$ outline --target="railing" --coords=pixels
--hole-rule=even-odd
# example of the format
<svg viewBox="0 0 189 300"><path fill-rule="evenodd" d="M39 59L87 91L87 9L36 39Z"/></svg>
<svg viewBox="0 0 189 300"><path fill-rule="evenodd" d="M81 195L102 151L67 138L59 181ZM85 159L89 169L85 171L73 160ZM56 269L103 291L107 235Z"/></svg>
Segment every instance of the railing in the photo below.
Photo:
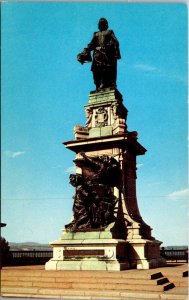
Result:
<svg viewBox="0 0 189 300"><path fill-rule="evenodd" d="M53 257L53 251L50 250L46 251L38 251L32 250L34 251L11 251L9 252L8 265L35 265L44 264L50 259ZM184 261L188 262L188 249L177 250L173 249L168 250L164 248L161 248L160 255L168 261L176 261L176 262L180 261Z"/></svg>
<svg viewBox="0 0 189 300"><path fill-rule="evenodd" d="M49 259L51 259L53 255L53 251L50 250L46 251L38 251L34 250L32 251L10 251L9 260L9 264L12 265L27 265L42 264L46 263Z"/></svg>
<svg viewBox="0 0 189 300"><path fill-rule="evenodd" d="M167 260L172 261L177 261L175 262L183 260L187 262L188 262L188 249L168 249L170 250L163 248L162 248L160 252L161 256Z"/></svg>

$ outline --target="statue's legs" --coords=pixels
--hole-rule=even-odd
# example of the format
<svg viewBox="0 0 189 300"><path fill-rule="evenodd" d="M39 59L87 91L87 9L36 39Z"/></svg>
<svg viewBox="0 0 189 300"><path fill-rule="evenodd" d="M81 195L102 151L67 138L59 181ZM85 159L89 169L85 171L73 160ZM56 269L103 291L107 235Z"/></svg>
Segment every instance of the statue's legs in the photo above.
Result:
<svg viewBox="0 0 189 300"><path fill-rule="evenodd" d="M93 76L94 82L96 86L96 90L102 89L105 88L116 88L116 83L117 71L116 64L112 66L95 66L92 71L93 71Z"/></svg>
<svg viewBox="0 0 189 300"><path fill-rule="evenodd" d="M112 66L104 66L104 68L102 70L101 79L101 83L104 88L108 88L108 87L112 88L116 88L116 69L114 65Z"/></svg>
<svg viewBox="0 0 189 300"><path fill-rule="evenodd" d="M94 83L96 86L96 90L98 90L100 88L101 84L102 71L102 67L100 66L95 66L95 68L94 66L92 70L93 74L93 77Z"/></svg>

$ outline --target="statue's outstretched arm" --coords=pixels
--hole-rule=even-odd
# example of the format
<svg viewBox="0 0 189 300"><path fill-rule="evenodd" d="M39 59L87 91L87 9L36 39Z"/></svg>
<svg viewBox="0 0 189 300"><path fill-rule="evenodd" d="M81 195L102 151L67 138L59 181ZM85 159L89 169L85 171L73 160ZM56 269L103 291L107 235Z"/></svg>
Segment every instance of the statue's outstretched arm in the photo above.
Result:
<svg viewBox="0 0 189 300"><path fill-rule="evenodd" d="M77 55L77 60L82 64L87 62L91 62L92 60L92 58L90 52L94 50L95 48L95 34L94 34L92 39L91 41L85 49L84 47L84 50L80 53Z"/></svg>

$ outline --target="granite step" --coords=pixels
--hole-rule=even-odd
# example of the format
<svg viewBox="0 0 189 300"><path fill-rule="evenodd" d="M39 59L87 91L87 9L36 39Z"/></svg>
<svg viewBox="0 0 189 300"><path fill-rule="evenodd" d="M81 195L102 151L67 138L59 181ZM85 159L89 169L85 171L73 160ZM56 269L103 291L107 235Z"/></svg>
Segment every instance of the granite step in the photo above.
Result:
<svg viewBox="0 0 189 300"><path fill-rule="evenodd" d="M124 283L107 283L101 282L103 283L97 282L99 283L93 282L95 283L87 282L73 282L75 281L69 282L54 282L32 281L19 281L15 282L9 281L2 281L2 286L9 287L32 287L37 288L56 289L60 289L65 290L63 289L80 290L117 290L122 291L126 290L143 291L166 291L169 289L174 287L175 286L171 283L167 283L160 285L143 284L131 283L130 284Z"/></svg>
<svg viewBox="0 0 189 300"><path fill-rule="evenodd" d="M173 295L175 294L169 294L165 293L161 294L156 292L126 291L128 290L122 291L81 291L73 290L75 291L70 290L48 289L26 288L3 288L2 291L4 297L24 298L49 299L55 299L59 298L75 300L81 299L86 300L88 299L101 300L105 299L110 300L138 300L147 299L151 300L160 299L165 300L163 299L176 300L186 300L188 296L180 294Z"/></svg>
<svg viewBox="0 0 189 300"><path fill-rule="evenodd" d="M65 278L67 277L78 278L76 277L83 278L87 277L100 278L104 277L109 278L114 278L143 279L141 278L148 279L154 279L162 277L162 273L153 271L141 270L130 270L117 272L113 271L114 272L108 271L56 271L34 270L29 270L18 269L20 270L12 269L6 269L6 268L2 270L2 274L5 274L5 276L25 276L46 277L58 277Z"/></svg>
<svg viewBox="0 0 189 300"><path fill-rule="evenodd" d="M170 278L180 282L183 280L187 280L187 272L187 264L174 268L170 267L147 270L128 270L119 272L111 271L45 271L43 266L8 267L2 269L1 273L2 285L1 292L3 297L28 298L32 298L41 299L45 298L50 299L59 298L76 300L81 299L89 299L128 300L132 299L135 300L148 299L153 300L158 299L183 300L187 300L187 287L179 285L175 287Z"/></svg>
<svg viewBox="0 0 189 300"><path fill-rule="evenodd" d="M74 290L75 291L69 290L50 289L22 288L13 288L9 289L3 288L2 292L5 297L9 296L10 298L13 294L15 298L16 297L31 297L33 298L34 296L40 298L40 297L45 298L54 298L63 297L70 298L68 297L79 299L80 296L83 299L88 298L86 297L102 299L104 298L109 299L111 296L111 298L118 299L126 297L141 296L139 297L144 298L144 295L148 295L149 297L148 299L154 298L158 299L158 297L157 293L153 292L136 292L133 296L133 292L125 290L124 292L120 291L92 291L86 290L88 291Z"/></svg>
<svg viewBox="0 0 189 300"><path fill-rule="evenodd" d="M70 289L76 289L80 290L84 289L93 290L117 290L115 289L123 290L128 289L126 290L157 291L165 291L174 287L174 285L165 277L163 277L161 272L156 272L152 273L152 271L148 272L135 271L131 270L131 272L117 272L71 271L59 271L19 270L14 269L12 270L2 270L2 286L13 287L15 286L20 287L32 287L47 288Z"/></svg>
<svg viewBox="0 0 189 300"><path fill-rule="evenodd" d="M77 297L77 299L87 299L87 297L91 299L108 299L111 297L115 299L127 299L135 297L141 299L161 299L156 297L162 295L167 291L173 289L175 285L158 270L130 270L118 272L112 271L45 271L44 267L40 269L28 268L9 268L3 268L1 275L2 295L6 297L14 297L49 298L53 295L53 298ZM150 296L147 298L140 295L148 295Z"/></svg>
<svg viewBox="0 0 189 300"><path fill-rule="evenodd" d="M37 282L41 281L39 282L56 283L72 283L73 281L76 283L101 283L122 284L127 284L150 285L154 285L156 281L156 285L161 285L166 283L170 281L165 277L159 277L161 278L151 280L147 278L138 278L140 279L134 278L122 278L116 277L118 278L108 277L110 278L104 277L100 277L102 278L90 276L92 277L85 277L77 276L79 277L67 276L61 276L63 277L55 276L51 277L51 276L47 277L29 276L21 276L19 275L13 276L13 274L9 274L7 277L7 274L2 274L1 279L1 281L5 284L10 282L13 286L14 285L16 281L18 284L24 282Z"/></svg>

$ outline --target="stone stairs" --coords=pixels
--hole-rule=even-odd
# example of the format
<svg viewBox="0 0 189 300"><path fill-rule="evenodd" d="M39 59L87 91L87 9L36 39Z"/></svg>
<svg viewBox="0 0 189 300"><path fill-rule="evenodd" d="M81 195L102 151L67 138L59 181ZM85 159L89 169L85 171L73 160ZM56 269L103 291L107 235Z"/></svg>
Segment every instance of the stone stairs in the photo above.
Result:
<svg viewBox="0 0 189 300"><path fill-rule="evenodd" d="M118 272L104 271L46 271L43 269L36 269L31 267L27 270L22 267L17 267L13 268L4 268L1 272L1 295L4 297L20 297L43 298L54 298L87 299L160 299L156 296L170 289L174 288L175 285L168 280L161 272L157 272L153 270L130 270Z"/></svg>

